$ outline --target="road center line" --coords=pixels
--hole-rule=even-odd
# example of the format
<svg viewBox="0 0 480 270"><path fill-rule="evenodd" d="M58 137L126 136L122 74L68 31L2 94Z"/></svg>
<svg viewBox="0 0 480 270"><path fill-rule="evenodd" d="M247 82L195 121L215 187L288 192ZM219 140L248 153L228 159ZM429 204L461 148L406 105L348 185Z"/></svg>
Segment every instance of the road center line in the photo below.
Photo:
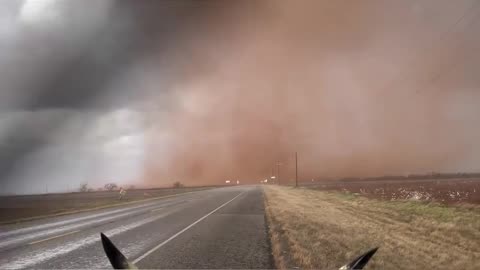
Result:
<svg viewBox="0 0 480 270"><path fill-rule="evenodd" d="M64 234L59 235L44 239L28 243L30 244L28 245L33 245L39 243L47 241L58 238L73 234L79 232L80 232L80 230L76 230L76 231L69 232Z"/></svg>
<svg viewBox="0 0 480 270"><path fill-rule="evenodd" d="M241 195L245 193L245 191L239 194L232 199L223 204L207 214L183 229L164 241L133 261L133 264L135 264L142 260L169 242L177 237L197 224L225 206L237 198Z"/></svg>

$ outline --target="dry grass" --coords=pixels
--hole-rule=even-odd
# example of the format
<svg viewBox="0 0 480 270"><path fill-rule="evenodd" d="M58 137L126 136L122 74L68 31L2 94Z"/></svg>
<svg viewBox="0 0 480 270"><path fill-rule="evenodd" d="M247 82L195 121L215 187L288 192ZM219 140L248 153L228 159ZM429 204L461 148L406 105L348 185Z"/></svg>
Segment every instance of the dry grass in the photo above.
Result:
<svg viewBox="0 0 480 270"><path fill-rule="evenodd" d="M265 186L267 214L272 242L272 248L278 268L336 269L372 247L379 246L380 249L366 268L370 269L480 269L480 207L450 207L412 202L384 202L340 193L319 191L301 188L297 189L289 187Z"/></svg>

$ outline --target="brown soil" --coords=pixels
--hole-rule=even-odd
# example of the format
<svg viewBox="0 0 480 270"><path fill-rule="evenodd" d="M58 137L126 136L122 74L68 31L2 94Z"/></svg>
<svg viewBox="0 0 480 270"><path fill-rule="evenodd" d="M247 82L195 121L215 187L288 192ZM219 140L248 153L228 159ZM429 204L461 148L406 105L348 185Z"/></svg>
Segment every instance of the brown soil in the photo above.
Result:
<svg viewBox="0 0 480 270"><path fill-rule="evenodd" d="M170 188L141 190L128 190L124 198L119 199L119 191L114 191L86 192L37 195L3 196L0 197L0 223L12 222L18 220L34 218L41 216L58 214L85 209L100 207L142 200L152 198L200 190L209 188L207 187L201 187L199 188L184 188L174 189Z"/></svg>
<svg viewBox="0 0 480 270"><path fill-rule="evenodd" d="M461 203L480 204L480 179L428 179L424 180L398 180L354 181L341 181L319 182L308 185L311 188L328 191L339 191L358 194L371 198L386 200L407 200L430 201L438 202L444 204L456 204Z"/></svg>

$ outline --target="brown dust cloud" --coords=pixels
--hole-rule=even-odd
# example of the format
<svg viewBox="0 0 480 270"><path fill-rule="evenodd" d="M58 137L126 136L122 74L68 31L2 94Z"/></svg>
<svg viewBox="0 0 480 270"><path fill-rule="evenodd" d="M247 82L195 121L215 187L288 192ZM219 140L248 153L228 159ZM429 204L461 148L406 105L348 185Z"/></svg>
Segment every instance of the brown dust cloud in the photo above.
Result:
<svg viewBox="0 0 480 270"><path fill-rule="evenodd" d="M152 94L145 106L148 129L144 178L147 184L180 182L197 185L223 183L227 179L239 180L243 183L255 183L270 176L274 165L280 161L281 178L286 182L294 179L294 154L298 151L300 180L438 172L475 172L480 170L479 86L480 6L476 1L425 1L280 1L248 2L228 7L211 5L188 25L166 47L161 60L147 60L148 64L155 67L149 74L152 84L166 76L168 83L158 83L162 94Z"/></svg>

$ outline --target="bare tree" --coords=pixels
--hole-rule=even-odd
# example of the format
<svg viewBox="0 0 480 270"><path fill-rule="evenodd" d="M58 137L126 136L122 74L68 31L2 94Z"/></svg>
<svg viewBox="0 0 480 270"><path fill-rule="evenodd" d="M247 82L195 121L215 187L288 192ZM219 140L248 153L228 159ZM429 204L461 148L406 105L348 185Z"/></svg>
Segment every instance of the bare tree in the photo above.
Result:
<svg viewBox="0 0 480 270"><path fill-rule="evenodd" d="M117 184L113 183L107 183L109 184L105 184L104 189L108 191L112 191L117 189L118 188Z"/></svg>
<svg viewBox="0 0 480 270"><path fill-rule="evenodd" d="M84 183L80 185L79 191L82 192L88 192L89 188L87 183Z"/></svg>
<svg viewBox="0 0 480 270"><path fill-rule="evenodd" d="M173 188L183 188L184 186L181 182L177 181L175 183L174 181Z"/></svg>

